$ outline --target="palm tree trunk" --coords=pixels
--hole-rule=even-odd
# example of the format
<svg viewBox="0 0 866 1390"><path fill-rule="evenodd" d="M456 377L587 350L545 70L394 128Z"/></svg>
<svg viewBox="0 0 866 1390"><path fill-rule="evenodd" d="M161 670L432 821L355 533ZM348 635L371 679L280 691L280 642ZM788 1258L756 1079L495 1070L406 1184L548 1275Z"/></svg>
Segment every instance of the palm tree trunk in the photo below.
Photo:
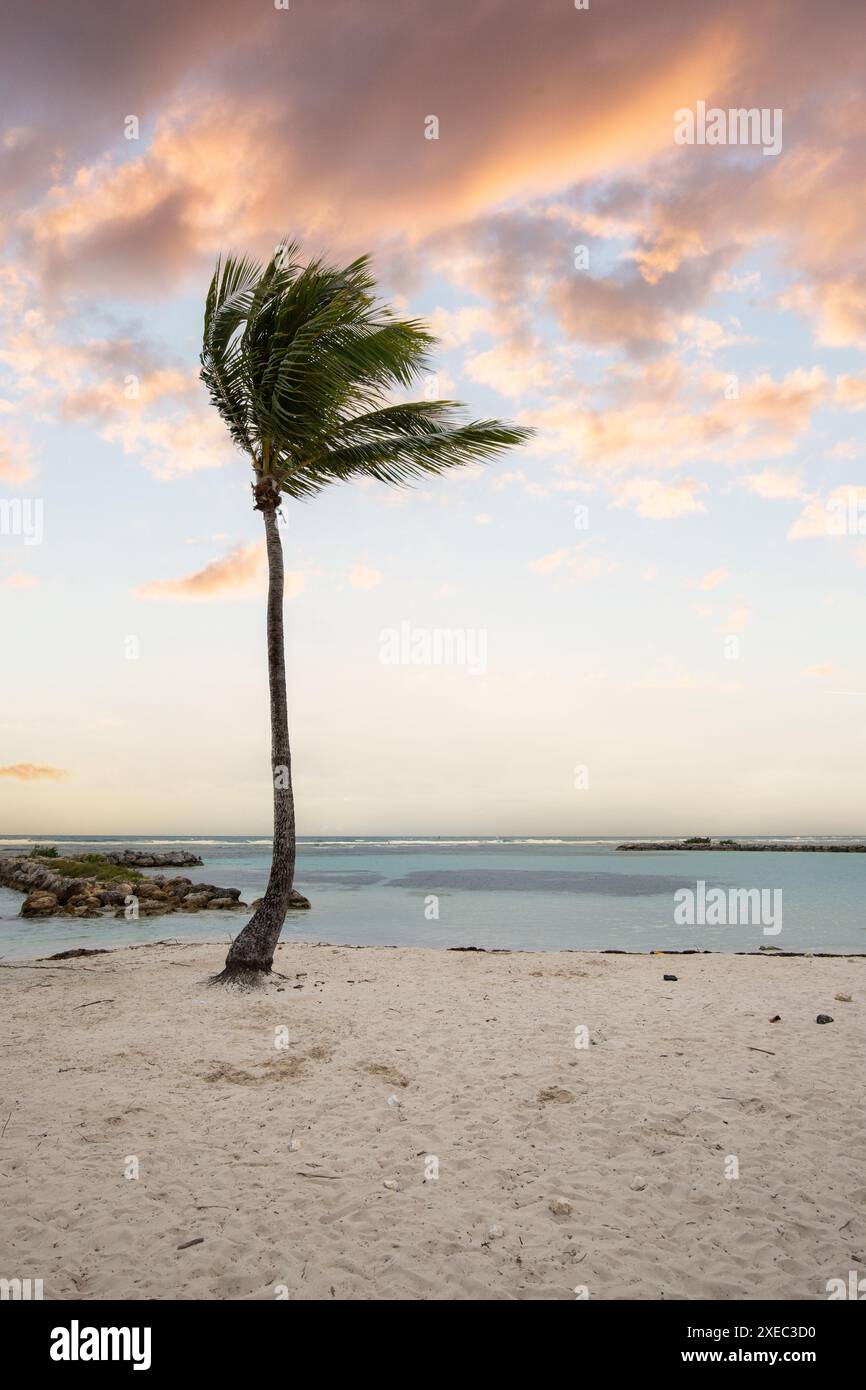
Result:
<svg viewBox="0 0 866 1390"><path fill-rule="evenodd" d="M280 493L266 485L270 478L256 487L257 508L263 512L268 568L267 638L271 727L274 827L272 864L266 893L251 919L232 942L221 979L269 972L292 894L296 848L294 803L292 787L286 687L283 621L284 567L277 517Z"/></svg>

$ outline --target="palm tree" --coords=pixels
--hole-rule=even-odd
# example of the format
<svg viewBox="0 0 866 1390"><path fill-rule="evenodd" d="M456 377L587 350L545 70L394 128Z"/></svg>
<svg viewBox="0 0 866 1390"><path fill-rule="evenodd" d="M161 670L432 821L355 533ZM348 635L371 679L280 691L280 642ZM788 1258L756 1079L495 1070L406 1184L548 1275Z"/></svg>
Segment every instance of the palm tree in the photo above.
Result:
<svg viewBox="0 0 866 1390"><path fill-rule="evenodd" d="M292 893L295 859L295 822L288 726L283 633L283 559L277 516L283 498L308 499L330 483L368 477L393 485L483 459L523 441L532 431L491 420L461 423L460 407L448 400L401 401L396 398L426 371L435 341L418 320L401 320L376 299L367 256L339 270L317 259L300 265L297 244L285 243L267 266L233 256L218 260L206 301L200 375L235 444L252 461L254 505L263 515L268 569L267 636L271 726L274 826L272 865L265 896L231 946L221 978L253 983L269 972Z"/></svg>

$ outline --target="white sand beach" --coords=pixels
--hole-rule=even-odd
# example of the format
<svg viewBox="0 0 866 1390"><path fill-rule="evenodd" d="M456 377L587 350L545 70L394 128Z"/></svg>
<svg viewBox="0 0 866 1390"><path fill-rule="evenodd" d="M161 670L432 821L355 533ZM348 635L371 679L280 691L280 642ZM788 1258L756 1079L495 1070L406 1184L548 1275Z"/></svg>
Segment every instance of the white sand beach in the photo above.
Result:
<svg viewBox="0 0 866 1390"><path fill-rule="evenodd" d="M224 947L162 945L0 970L6 1037L0 1099L3 1276L42 1278L45 1299L575 1299L582 1288L594 1299L823 1299L827 1280L866 1266L865 960L724 956L624 956L581 953L496 954L293 945L278 950L279 978L260 994L244 995L205 984L223 960ZM592 1045L577 1048L575 1030L586 1027ZM739 1163L739 1178L724 1176L731 1155Z"/></svg>

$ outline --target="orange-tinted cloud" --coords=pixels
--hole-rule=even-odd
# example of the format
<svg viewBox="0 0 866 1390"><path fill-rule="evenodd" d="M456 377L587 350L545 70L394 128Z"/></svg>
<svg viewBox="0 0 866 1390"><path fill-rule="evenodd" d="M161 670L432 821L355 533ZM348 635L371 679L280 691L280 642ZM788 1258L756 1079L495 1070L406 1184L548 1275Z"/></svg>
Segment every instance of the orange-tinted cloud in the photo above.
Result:
<svg viewBox="0 0 866 1390"><path fill-rule="evenodd" d="M837 378L835 397L836 401L850 409L859 411L866 408L866 376L843 375Z"/></svg>
<svg viewBox="0 0 866 1390"><path fill-rule="evenodd" d="M28 444L18 439L12 439L9 435L0 434L0 480L16 487L21 486L33 476L33 469L29 461L31 452Z"/></svg>
<svg viewBox="0 0 866 1390"><path fill-rule="evenodd" d="M736 285L742 256L758 247L785 272L777 305L810 317L820 343L866 343L866 210L851 194L866 168L866 117L857 91L866 21L860 0L788 0L782 44L776 7L732 0L723 9L676 0L652 7L616 0L582 13L559 0L486 0L483 22L460 0L442 0L431 25L426 0L379 0L251 11L229 0L199 0L106 12L106 0L81 0L81 33L56 0L13 18L0 70L12 117L2 155L23 211L11 225L29 264L49 289L158 297L194 274L203 279L218 247L237 244L266 254L286 230L336 254L373 249L387 281L407 283L435 269L485 302L439 312L449 342L473 346L463 366L466 378L509 396L541 395L539 453L559 451L560 487L582 474L640 470L629 501L645 515L681 515L703 506L647 493L645 474L746 460L761 462L746 486L775 497L766 461L791 452L821 405L858 406L857 377L839 377L834 394L820 367L800 368L779 382L764 372L725 400L723 372L680 381L677 356L698 355L704 365L746 337L731 316L709 317L702 308L718 291ZM149 363L137 406L118 401L118 377L46 340L44 321L22 322L12 348L23 391L43 392L49 379L62 417L95 424L103 436L163 479L226 462L232 455L220 421L192 392L189 374ZM773 161L754 151L674 146L673 112L699 98L725 106L761 103L785 108L785 153ZM648 369L638 378L605 379L601 401L572 368L588 352L604 360L621 353ZM552 317L572 357L540 352L532 329ZM125 141L121 123L134 91L142 139ZM50 78L71 65L81 79L76 89ZM80 99L89 73L105 107ZM424 138L431 112L439 120L438 139ZM590 250L587 268L574 262L577 243ZM0 297L21 292L0 276ZM521 64L497 61L519 51Z"/></svg>
<svg viewBox="0 0 866 1390"><path fill-rule="evenodd" d="M782 381L776 381L766 372L742 387L738 403L752 419L767 422L780 429L786 435L795 435L807 427L813 410L829 398L828 378L821 368L816 366L808 370L803 368L792 371Z"/></svg>
<svg viewBox="0 0 866 1390"><path fill-rule="evenodd" d="M70 775L66 770L50 766L36 765L29 763L21 763L0 767L0 778L7 778L25 782L44 780L62 780Z"/></svg>
<svg viewBox="0 0 866 1390"><path fill-rule="evenodd" d="M819 221L834 247L851 243L857 212L830 221L824 180L856 187L847 152L838 152L840 128L850 142L860 133L844 105L846 81L859 76L864 21L858 0L831 0L817 12L812 0L787 0L783 45L776 7L729 0L723 12L685 0L650 7L617 0L583 13L559 0L537 0L532 6L489 0L478 17L462 0L440 0L433 23L426 0L331 1L327 6L293 6L290 13L225 0L193 0L108 11L104 0L80 0L74 27L59 0L11 16L0 71L11 120L21 111L20 133L4 154L17 191L53 167L54 186L32 201L22 227L51 282L161 294L226 241L268 248L290 222L306 240L349 249L420 239L481 215L502 201L547 196L615 170L630 173L659 156L670 165L649 223L621 200L592 210L586 225L605 232L624 225L641 230L638 278L685 298L738 240L743 221L770 237L801 222L800 242L814 241ZM756 181L749 161L727 159L724 151L673 147L673 112L700 97L726 105L765 104L786 106L786 141L804 138L794 121L806 89L833 83L834 101L824 120L837 131L835 164L805 153L796 167L786 155ZM609 332L612 319L652 341L659 331L631 286L624 298L601 283L588 289L590 333ZM141 142L124 140L123 117L132 99L141 123ZM425 119L432 113L439 122L438 139L425 139ZM811 252L812 265L822 271L827 252ZM773 172L773 197L765 202L762 187ZM100 104L81 97L98 85ZM837 282L837 314L847 310Z"/></svg>
<svg viewBox="0 0 866 1390"><path fill-rule="evenodd" d="M147 600L168 600L195 601L229 597L243 597L261 593L264 589L266 553L264 542L236 546L226 555L192 574L174 580L152 581L139 586L134 592L136 597ZM319 574L318 570L286 571L284 578L285 599L290 600L302 593L309 578ZM365 569L365 574L375 574Z"/></svg>
<svg viewBox="0 0 866 1390"><path fill-rule="evenodd" d="M830 663L824 663L811 666L804 669L802 674L807 677L821 679L831 678L835 673L836 668Z"/></svg>
<svg viewBox="0 0 866 1390"><path fill-rule="evenodd" d="M573 547L563 547L530 563L529 568L539 574L559 573L573 580L591 580L608 575L618 568L617 563L604 554L592 553L587 545L580 544Z"/></svg>
<svg viewBox="0 0 866 1390"><path fill-rule="evenodd" d="M39 582L39 576L22 572L14 572L5 578L0 586L4 588L21 590L36 587Z"/></svg>
<svg viewBox="0 0 866 1390"><path fill-rule="evenodd" d="M787 537L791 540L810 538L834 538L866 535L866 487L855 484L837 485L824 499L816 495L808 501L800 516L789 529Z"/></svg>
<svg viewBox="0 0 866 1390"><path fill-rule="evenodd" d="M221 422L208 401L196 369L167 364L152 341L123 334L71 342L63 331L63 320L54 320L37 306L36 286L29 277L20 277L13 303L0 306L4 329L0 351L0 362L7 367L24 413L41 415L50 409L64 421L93 426L104 440L119 446L124 454L135 455L159 478L173 478L200 469L220 467L239 459ZM0 476L21 484L31 475L28 446L19 440L0 440Z"/></svg>
<svg viewBox="0 0 866 1390"><path fill-rule="evenodd" d="M744 631L750 616L750 609L742 602L728 614L721 627L721 631L731 634L736 634Z"/></svg>
<svg viewBox="0 0 866 1390"><path fill-rule="evenodd" d="M613 489L614 506L634 509L641 516L653 520L674 519L706 510L699 498L700 494L706 491L706 485L695 479L682 479L669 484L648 478L635 478L617 485Z"/></svg>
<svg viewBox="0 0 866 1390"><path fill-rule="evenodd" d="M134 596L144 599L198 600L248 593L260 588L265 564L265 547L263 542L245 546L239 545L222 558L214 561L195 573L175 580L152 581L138 587Z"/></svg>
<svg viewBox="0 0 866 1390"><path fill-rule="evenodd" d="M729 571L723 567L719 567L703 576L699 584L700 589L704 591L712 590L729 578Z"/></svg>
<svg viewBox="0 0 866 1390"><path fill-rule="evenodd" d="M225 426L215 411L202 402L198 407L166 415L149 415L143 412L133 411L106 424L101 432L106 441L118 444L124 453L137 455L145 466L159 478L170 479L190 472L222 466L234 462L241 467L251 467L232 446Z"/></svg>
<svg viewBox="0 0 866 1390"><path fill-rule="evenodd" d="M671 147L672 113L684 91L709 91L723 61L753 67L753 50L770 36L738 14L726 14L724 24L678 0L664 13L628 12L615 0L591 19L551 0L524 7L492 0L480 24L455 0L442 0L434 24L421 0L396 8L387 0L370 0L363 10L345 0L323 7L294 7L290 17L267 6L247 25L248 7L242 7L246 43L233 40L240 18L191 0L199 37L185 51L195 54L195 102L178 73L172 97L167 92L159 40L170 72L178 67L178 35L189 27L189 14L151 13L141 64L134 65L127 47L142 20L118 16L110 28L129 76L113 110L127 109L129 92L136 92L144 145L124 141L121 114L109 142L98 120L94 156L62 165L53 188L23 224L50 282L161 293L225 239L273 244L290 210L293 226L308 238L323 229L329 241L389 236L396 224L413 241L515 194L528 197ZM93 56L68 33L68 61L91 69ZM438 140L424 138L428 113L439 120ZM524 54L519 65L494 60L494 52ZM91 3L94 28L106 25L100 5ZM25 95L32 115L33 84ZM224 51L214 55L216 33Z"/></svg>
<svg viewBox="0 0 866 1390"><path fill-rule="evenodd" d="M741 481L751 491L762 498L791 500L803 497L803 478L798 474L767 468L758 473L745 476Z"/></svg>

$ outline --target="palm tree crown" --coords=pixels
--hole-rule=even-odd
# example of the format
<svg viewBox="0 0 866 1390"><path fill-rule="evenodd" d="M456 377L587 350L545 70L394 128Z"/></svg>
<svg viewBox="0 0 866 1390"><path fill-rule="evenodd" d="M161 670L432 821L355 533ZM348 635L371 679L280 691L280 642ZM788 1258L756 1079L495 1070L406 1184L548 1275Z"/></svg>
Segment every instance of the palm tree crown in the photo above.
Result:
<svg viewBox="0 0 866 1390"><path fill-rule="evenodd" d="M236 445L250 456L257 473L294 498L310 497L328 483L365 476L394 485L485 458L525 440L532 431L493 420L462 422L458 403L446 400L395 401L396 395L428 372L435 340L418 320L401 320L376 299L367 256L337 270L316 259L301 266L296 244L286 243L265 268L248 258L228 257L218 262L206 303L200 374Z"/></svg>

